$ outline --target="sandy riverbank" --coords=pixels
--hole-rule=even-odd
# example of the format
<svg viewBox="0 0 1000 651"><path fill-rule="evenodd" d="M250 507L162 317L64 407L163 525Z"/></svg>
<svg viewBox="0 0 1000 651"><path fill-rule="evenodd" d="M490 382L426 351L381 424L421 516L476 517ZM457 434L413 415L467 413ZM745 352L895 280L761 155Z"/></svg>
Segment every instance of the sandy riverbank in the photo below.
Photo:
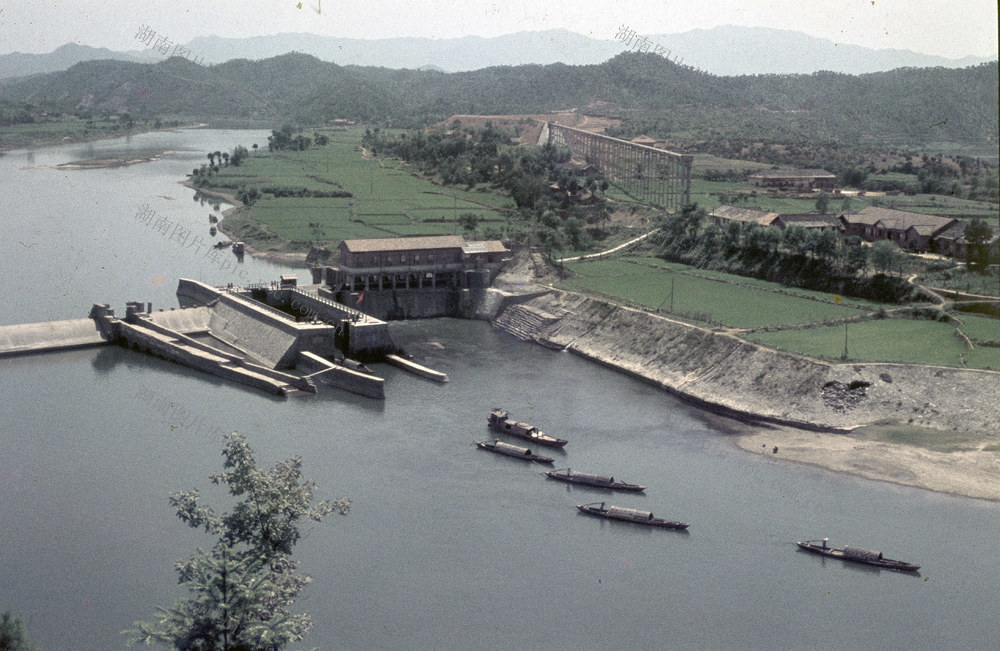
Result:
<svg viewBox="0 0 1000 651"><path fill-rule="evenodd" d="M866 478L968 497L1000 501L1000 453L981 449L940 452L914 446L855 438L850 435L825 434L782 427L762 428L747 426L751 433L739 435L735 438L737 446L750 453L769 455L777 459L813 465Z"/></svg>

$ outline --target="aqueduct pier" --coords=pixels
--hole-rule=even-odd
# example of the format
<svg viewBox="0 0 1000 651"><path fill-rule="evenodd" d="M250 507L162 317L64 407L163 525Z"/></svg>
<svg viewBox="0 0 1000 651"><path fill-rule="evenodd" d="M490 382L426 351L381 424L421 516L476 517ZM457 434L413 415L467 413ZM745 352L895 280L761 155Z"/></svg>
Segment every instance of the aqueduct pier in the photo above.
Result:
<svg viewBox="0 0 1000 651"><path fill-rule="evenodd" d="M693 156L688 154L680 154L551 122L544 125L538 143L570 148L573 153L598 169L609 179L640 200L676 212L690 202L690 192Z"/></svg>

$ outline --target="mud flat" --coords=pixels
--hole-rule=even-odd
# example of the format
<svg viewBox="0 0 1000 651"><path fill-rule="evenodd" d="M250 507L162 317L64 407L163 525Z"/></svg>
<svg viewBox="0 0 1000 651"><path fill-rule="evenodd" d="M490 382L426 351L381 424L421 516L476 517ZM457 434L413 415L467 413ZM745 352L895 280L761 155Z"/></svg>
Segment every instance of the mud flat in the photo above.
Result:
<svg viewBox="0 0 1000 651"><path fill-rule="evenodd" d="M163 156L172 152L163 152L134 158L105 158L81 160L62 164L55 166L56 169L94 169L120 167L161 160Z"/></svg>
<svg viewBox="0 0 1000 651"><path fill-rule="evenodd" d="M987 499L1000 499L1000 372L898 364L835 364L763 347L733 336L573 293L553 290L515 303L508 297L492 320L495 325L521 338L575 353L659 387L707 409L744 421L752 432L741 440L741 448L758 452L780 448L777 456L877 479ZM982 443L973 449L941 452L903 444L851 438L852 430L878 424L904 424L939 432L944 438L955 432L970 433ZM525 279L506 278L509 287Z"/></svg>

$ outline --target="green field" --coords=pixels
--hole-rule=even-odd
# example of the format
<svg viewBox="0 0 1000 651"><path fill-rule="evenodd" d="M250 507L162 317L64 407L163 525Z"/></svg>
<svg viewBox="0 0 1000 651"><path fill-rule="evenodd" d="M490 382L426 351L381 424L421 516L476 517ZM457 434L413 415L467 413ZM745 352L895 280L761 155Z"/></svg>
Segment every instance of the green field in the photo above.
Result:
<svg viewBox="0 0 1000 651"><path fill-rule="evenodd" d="M746 330L740 336L767 346L829 360L841 361L845 342L845 319L849 361L916 363L1000 370L1000 321L982 316L962 314L963 330L976 347L970 350L956 335L955 326L943 322L894 318L877 318L879 310L899 307L784 286L775 283L698 269L654 258L628 256L611 259L564 263L575 276L560 282L558 286L568 290L599 294L638 308L675 316L690 321Z"/></svg>
<svg viewBox="0 0 1000 651"><path fill-rule="evenodd" d="M955 328L948 324L934 321L895 319L883 319L849 324L847 328L847 361L890 362L937 365L958 367L964 364L971 368L1000 369L1000 348L979 347L970 351L955 335ZM844 349L845 325L805 329L750 333L746 338L765 345L825 359L840 360Z"/></svg>
<svg viewBox="0 0 1000 651"><path fill-rule="evenodd" d="M592 292L620 299L641 308L688 317L693 320L718 324L736 328L756 328L854 318L876 309L878 305L853 299L836 301L835 297L817 292L786 288L781 285L714 272L697 270L678 264L672 264L653 258L616 258L612 259L565 263L565 267L576 275L561 282L560 286L568 290Z"/></svg>
<svg viewBox="0 0 1000 651"><path fill-rule="evenodd" d="M264 191L269 188L304 189L311 192L347 191L352 197L274 197L267 194L250 207L227 219L227 229L259 250L303 251L312 243L336 246L342 239L464 233L457 220L461 214L476 214L481 220L476 232L489 228L500 231L506 224L506 211L514 208L513 200L490 192L441 186L397 168L399 161L384 161L363 157L360 147L363 129L319 130L331 139L328 145L300 151L259 152L252 155L239 167L225 166L213 177L211 186L232 191L244 185L257 187Z"/></svg>

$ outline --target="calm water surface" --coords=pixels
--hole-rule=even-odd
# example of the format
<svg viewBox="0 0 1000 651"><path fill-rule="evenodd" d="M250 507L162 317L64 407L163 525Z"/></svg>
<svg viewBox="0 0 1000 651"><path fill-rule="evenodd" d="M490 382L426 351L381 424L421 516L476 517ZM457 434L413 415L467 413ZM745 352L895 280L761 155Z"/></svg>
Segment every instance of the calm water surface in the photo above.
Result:
<svg viewBox="0 0 1000 651"><path fill-rule="evenodd" d="M351 497L353 512L309 527L295 554L314 581L297 605L312 615L316 626L301 648L343 649L994 648L999 638L1000 505L854 478L741 453L730 442L736 425L704 414L654 389L573 356L522 343L479 322L433 320L392 324L393 336L422 362L448 373L452 382L441 386L381 365L375 370L387 378L387 400L378 402L330 391L282 400L123 349L109 348L0 360L4 424L0 432L0 608L24 614L33 640L46 649L108 649L125 647L120 631L180 596L171 563L211 541L181 524L167 505L168 490L200 487L209 501L220 502L206 477L221 466L219 428L246 433L263 465L299 454L324 498ZM207 233L207 212L177 181L212 150L267 141L262 132L204 131L150 134L121 140L10 153L2 158L5 283L0 284L5 323L81 317L94 302L154 301L154 308L175 306L176 278L184 276L222 284L241 272L254 281L302 271L252 260L232 271L136 222L134 216L147 202L157 214ZM477 450L472 441L486 439L485 415L495 405L570 441L555 465L608 474L649 487L644 495L606 494L545 480L538 467ZM791 541L824 536L924 565L918 577L830 561L797 550ZM660 531L577 514L574 504L604 500L692 523L688 532ZM174 150L161 162L110 170L58 171L52 165L128 150Z"/></svg>

